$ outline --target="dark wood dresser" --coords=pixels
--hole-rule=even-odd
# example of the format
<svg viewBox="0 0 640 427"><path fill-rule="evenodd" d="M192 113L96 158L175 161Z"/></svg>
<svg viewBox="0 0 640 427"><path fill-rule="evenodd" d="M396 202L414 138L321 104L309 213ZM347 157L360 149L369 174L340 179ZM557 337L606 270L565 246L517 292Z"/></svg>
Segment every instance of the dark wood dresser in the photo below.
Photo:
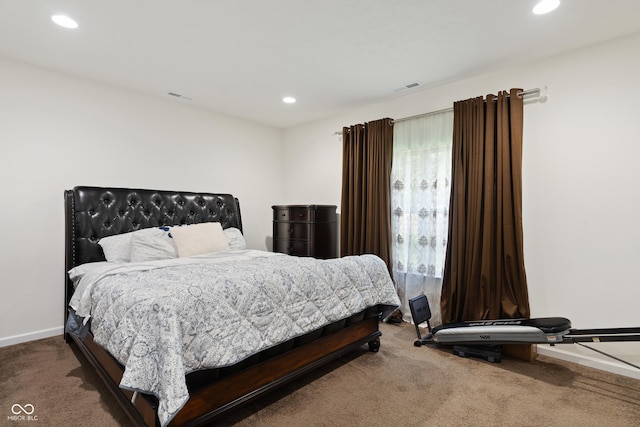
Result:
<svg viewBox="0 0 640 427"><path fill-rule="evenodd" d="M298 256L309 256L322 259L337 258L337 216L336 212L337 206L333 205L278 205L273 207L273 251Z"/></svg>

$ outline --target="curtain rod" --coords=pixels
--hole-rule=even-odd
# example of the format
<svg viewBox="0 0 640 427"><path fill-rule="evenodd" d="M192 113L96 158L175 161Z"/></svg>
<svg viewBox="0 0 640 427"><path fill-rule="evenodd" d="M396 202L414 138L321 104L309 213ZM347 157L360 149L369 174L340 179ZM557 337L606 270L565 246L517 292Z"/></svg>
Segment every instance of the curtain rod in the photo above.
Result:
<svg viewBox="0 0 640 427"><path fill-rule="evenodd" d="M442 109L430 112L406 117L392 120L391 124L399 122L427 116L441 113L453 111L453 106L448 108ZM517 95L518 97L523 98L528 97L534 95L538 97L542 98L541 92L542 92L541 88L532 88L534 89L529 89L518 92ZM342 131L336 131L333 135L342 135ZM509 94L506 95L509 96Z"/></svg>
<svg viewBox="0 0 640 427"><path fill-rule="evenodd" d="M425 116L447 112L453 111L453 106L448 108L439 110L407 117L402 118L393 120L392 124L395 123L408 120ZM541 88L534 88L532 89L524 90L517 93L518 98L523 98L528 97L534 95L540 97L541 92ZM506 96L509 96L508 92ZM339 133L342 134L342 132Z"/></svg>

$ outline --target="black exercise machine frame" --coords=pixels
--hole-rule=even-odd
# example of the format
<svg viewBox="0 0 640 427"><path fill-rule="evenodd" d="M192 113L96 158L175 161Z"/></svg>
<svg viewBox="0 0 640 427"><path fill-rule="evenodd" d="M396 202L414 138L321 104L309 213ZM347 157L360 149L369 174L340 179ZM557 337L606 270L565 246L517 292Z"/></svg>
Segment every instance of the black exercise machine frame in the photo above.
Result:
<svg viewBox="0 0 640 427"><path fill-rule="evenodd" d="M586 342L596 343L603 342L627 342L640 341L640 327L581 329L573 329L569 320L563 317L523 319L501 319L458 322L440 325L432 328L430 323L431 313L427 297L423 294L408 300L418 339L414 342L415 346L430 344L441 344L454 345L454 353L463 356L467 353L482 356L492 361L500 361L499 353L494 347L504 344L548 344L552 346L556 344L576 344L640 370L639 366L584 344ZM427 322L428 333L425 337L421 336L419 325Z"/></svg>

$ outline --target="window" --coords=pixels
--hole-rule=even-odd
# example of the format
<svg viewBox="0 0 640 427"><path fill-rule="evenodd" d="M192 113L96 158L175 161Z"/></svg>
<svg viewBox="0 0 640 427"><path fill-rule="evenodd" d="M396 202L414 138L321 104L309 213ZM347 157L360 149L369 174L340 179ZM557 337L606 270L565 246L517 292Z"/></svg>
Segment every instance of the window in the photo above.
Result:
<svg viewBox="0 0 640 427"><path fill-rule="evenodd" d="M423 293L428 297L432 311L432 324L437 324L440 318L439 309L441 284L447 243L449 198L450 194L452 137L453 127L453 111L445 111L407 120L399 121L394 124L394 139L393 166L391 174L392 244L393 274L402 303L401 308L405 318L409 319L408 299Z"/></svg>

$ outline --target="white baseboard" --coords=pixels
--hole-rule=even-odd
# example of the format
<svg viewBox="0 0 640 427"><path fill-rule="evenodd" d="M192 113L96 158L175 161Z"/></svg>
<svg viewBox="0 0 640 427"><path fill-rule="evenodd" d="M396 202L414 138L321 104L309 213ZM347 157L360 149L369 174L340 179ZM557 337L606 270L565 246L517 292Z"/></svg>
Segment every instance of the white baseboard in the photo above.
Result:
<svg viewBox="0 0 640 427"><path fill-rule="evenodd" d="M51 337L63 334L63 327L57 327L44 330L18 335L2 338L0 338L0 347L3 347L22 343Z"/></svg>
<svg viewBox="0 0 640 427"><path fill-rule="evenodd" d="M634 368L623 364L619 362L605 360L578 353L571 351L564 350L557 346L537 345L537 354L551 357L589 367L637 379L640 379L640 370Z"/></svg>

